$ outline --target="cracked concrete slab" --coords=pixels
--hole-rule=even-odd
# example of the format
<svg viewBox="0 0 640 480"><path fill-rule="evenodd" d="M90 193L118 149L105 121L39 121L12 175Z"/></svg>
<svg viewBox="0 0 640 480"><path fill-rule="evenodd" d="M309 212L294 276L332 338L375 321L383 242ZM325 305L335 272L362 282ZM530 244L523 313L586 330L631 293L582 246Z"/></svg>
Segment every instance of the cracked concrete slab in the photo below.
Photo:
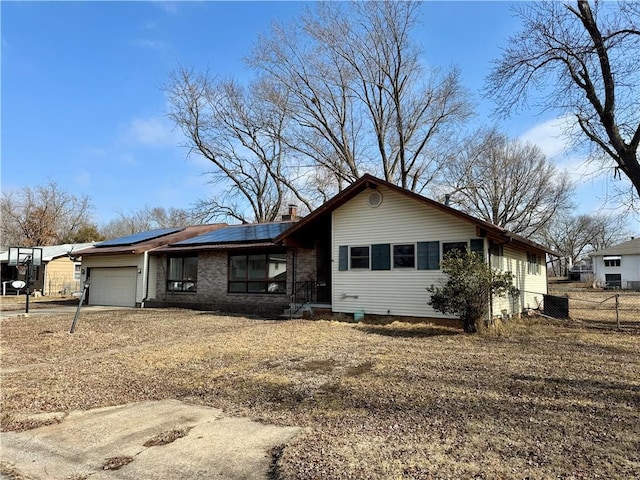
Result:
<svg viewBox="0 0 640 480"><path fill-rule="evenodd" d="M221 410L203 406L191 405L175 400L144 402L70 413L59 423L21 432L0 432L1 458L5 468L10 468L29 479L73 479L88 478L92 480L113 479L172 479L176 478L201 479L266 479L272 462L271 449L287 443L302 430L298 427L283 427L262 424L246 418L226 417ZM153 438L178 429L185 435L166 444L145 447L144 444Z"/></svg>

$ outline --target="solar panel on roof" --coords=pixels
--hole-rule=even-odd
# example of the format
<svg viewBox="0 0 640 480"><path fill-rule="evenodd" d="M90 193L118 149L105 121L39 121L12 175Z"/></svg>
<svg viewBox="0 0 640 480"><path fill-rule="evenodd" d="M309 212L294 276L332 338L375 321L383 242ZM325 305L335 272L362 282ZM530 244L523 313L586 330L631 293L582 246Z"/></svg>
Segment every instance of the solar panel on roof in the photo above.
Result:
<svg viewBox="0 0 640 480"><path fill-rule="evenodd" d="M232 226L210 232L185 240L178 242L172 245L194 245L243 242L251 242L263 240L272 240L285 230L292 226L291 222L285 223L270 223Z"/></svg>
<svg viewBox="0 0 640 480"><path fill-rule="evenodd" d="M142 232L141 232L126 236L104 241L95 245L95 247L101 247L122 246L131 245L150 240L174 233L181 231L184 228L163 228Z"/></svg>

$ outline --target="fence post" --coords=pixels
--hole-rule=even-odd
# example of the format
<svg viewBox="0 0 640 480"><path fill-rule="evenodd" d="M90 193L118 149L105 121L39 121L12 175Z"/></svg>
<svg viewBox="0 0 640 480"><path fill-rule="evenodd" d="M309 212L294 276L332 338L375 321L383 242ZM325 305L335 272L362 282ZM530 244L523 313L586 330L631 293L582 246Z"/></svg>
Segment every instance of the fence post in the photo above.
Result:
<svg viewBox="0 0 640 480"><path fill-rule="evenodd" d="M615 297L616 318L617 329L620 330L619 311L619 294L616 294Z"/></svg>
<svg viewBox="0 0 640 480"><path fill-rule="evenodd" d="M89 284L88 282L84 284L84 285L80 299L78 305L77 310L72 323L69 333L73 334L75 330L77 321L79 316L82 305L84 302L88 288L89 288Z"/></svg>

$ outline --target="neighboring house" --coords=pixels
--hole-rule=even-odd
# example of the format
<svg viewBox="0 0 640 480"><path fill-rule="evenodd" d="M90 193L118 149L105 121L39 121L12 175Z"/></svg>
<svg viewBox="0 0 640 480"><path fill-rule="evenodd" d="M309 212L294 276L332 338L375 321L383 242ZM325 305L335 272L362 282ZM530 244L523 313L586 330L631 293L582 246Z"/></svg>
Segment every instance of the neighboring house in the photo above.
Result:
<svg viewBox="0 0 640 480"><path fill-rule="evenodd" d="M172 228L158 229L109 240L95 244L93 247L76 252L77 255L82 256L82 280L89 284L87 303L91 305L134 306L144 306L145 300L156 297L156 280L158 265L155 257L151 258L148 253L170 243L178 242L225 226L225 224L214 224L181 228Z"/></svg>
<svg viewBox="0 0 640 480"><path fill-rule="evenodd" d="M279 312L290 303L306 302L338 313L450 318L429 307L427 287L445 281L446 277L439 268L442 256L452 249L477 251L499 270L514 272L516 286L523 292L515 299L494 299L493 310L494 314L518 313L526 309L539 307L547 290L545 254L550 252L539 244L439 203L369 175L366 175L299 222L232 226L183 241L171 243L150 253L157 261L155 296L149 295L149 306L176 306L268 314Z"/></svg>
<svg viewBox="0 0 640 480"><path fill-rule="evenodd" d="M593 281L593 264L591 259L587 258L579 261L575 264L570 267L568 273L568 277L570 281L577 281L582 282Z"/></svg>
<svg viewBox="0 0 640 480"><path fill-rule="evenodd" d="M37 247L42 249L42 265L35 268L33 283L30 287L31 291L37 291L44 295L67 295L80 290L81 274L81 263L79 259L75 259L75 252L93 245L93 243L79 243ZM0 253L0 260L2 271L3 292L7 291L8 285L14 280L24 280L24 276L18 274L16 267L8 265L8 251Z"/></svg>
<svg viewBox="0 0 640 480"><path fill-rule="evenodd" d="M607 288L616 288L640 290L640 238L632 238L631 240L614 246L591 253L590 256L593 260L593 273L598 284Z"/></svg>

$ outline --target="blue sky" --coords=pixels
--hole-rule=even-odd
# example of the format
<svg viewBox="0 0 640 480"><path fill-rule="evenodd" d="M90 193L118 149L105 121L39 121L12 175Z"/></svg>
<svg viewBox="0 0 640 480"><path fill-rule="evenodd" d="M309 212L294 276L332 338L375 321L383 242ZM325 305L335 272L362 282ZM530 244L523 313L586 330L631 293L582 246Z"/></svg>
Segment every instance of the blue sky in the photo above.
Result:
<svg viewBox="0 0 640 480"><path fill-rule="evenodd" d="M210 165L195 157L187 159L186 150L178 146L181 138L166 118L167 104L161 88L171 71L182 65L240 79L250 75L241 58L249 53L258 33L267 31L272 21L293 19L308 3L295 2L14 2L0 1L2 54L2 190L38 185L52 179L70 193L89 195L95 208L95 221L102 225L122 212L129 213L146 206L189 207L199 198L206 197L210 187L202 174ZM483 81L508 36L520 27L512 15L509 2L428 2L423 5L423 24L417 31L428 63L445 67L459 65L465 86L473 93L478 104L477 124L486 124L492 105L480 98ZM555 136L554 115L539 116L534 112L527 112L498 124L509 135L537 142L559 167L573 169L579 158L567 151L563 142ZM582 179L577 198L578 212L588 213L597 209L607 189L602 181ZM633 221L630 228L640 234L640 221Z"/></svg>

